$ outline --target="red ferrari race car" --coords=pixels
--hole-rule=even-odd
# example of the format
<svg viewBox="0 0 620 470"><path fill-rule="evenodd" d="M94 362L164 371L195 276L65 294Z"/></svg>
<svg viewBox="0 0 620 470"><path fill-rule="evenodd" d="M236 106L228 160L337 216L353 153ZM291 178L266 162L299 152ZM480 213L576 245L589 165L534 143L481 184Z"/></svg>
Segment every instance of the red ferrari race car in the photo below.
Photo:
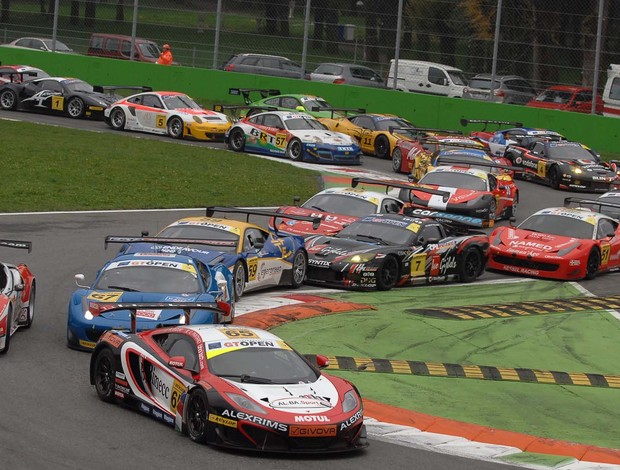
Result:
<svg viewBox="0 0 620 470"><path fill-rule="evenodd" d="M12 335L20 328L27 329L31 326L34 318L35 296L36 284L34 275L25 264L14 265L7 263L0 263L0 355L8 352ZM6 240L0 240L0 246L31 250L32 245L29 241Z"/></svg>
<svg viewBox="0 0 620 470"><path fill-rule="evenodd" d="M620 230L618 220L584 207L553 207L540 210L523 221L518 227L506 226L496 228L490 236L491 243L488 269L543 278L566 280L593 279L598 273L620 268ZM594 207L613 206L620 210L620 206L593 200L589 204ZM578 201L583 205L584 200L573 198L565 198L565 206Z"/></svg>
<svg viewBox="0 0 620 470"><path fill-rule="evenodd" d="M438 162L439 166L426 173L419 182L419 186L436 190L448 194L448 197L430 194L426 191L401 189L400 198L406 202L404 213L411 214L411 209L421 209L430 210L425 214L416 213L419 216L428 215L445 221L457 221L466 219L469 223L483 227L492 227L496 220L515 217L519 196L518 188L509 174L494 174L493 169L504 169L514 171L514 168L490 162L486 163L481 159L475 162L440 158Z"/></svg>
<svg viewBox="0 0 620 470"><path fill-rule="evenodd" d="M367 447L361 396L353 384L344 379L323 374L318 368L330 364L325 356L314 356L312 362L272 333L255 328L218 325L189 325L190 309L201 307L199 303L170 304L95 304L107 312L129 309L134 319L138 309L185 308L185 324L145 331L140 333L109 330L100 338L92 354L90 366L90 381L102 401L123 403L163 422L188 435L192 441L236 449L299 453L319 453L353 451Z"/></svg>

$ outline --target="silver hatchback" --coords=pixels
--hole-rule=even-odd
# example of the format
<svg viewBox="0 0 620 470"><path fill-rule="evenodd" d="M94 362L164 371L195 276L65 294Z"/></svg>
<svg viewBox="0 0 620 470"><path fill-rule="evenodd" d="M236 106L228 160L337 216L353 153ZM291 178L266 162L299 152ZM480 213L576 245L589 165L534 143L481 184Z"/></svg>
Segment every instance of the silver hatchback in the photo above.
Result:
<svg viewBox="0 0 620 470"><path fill-rule="evenodd" d="M310 75L310 80L324 82L339 84L348 84L352 85L376 87L385 88L385 82L378 73L371 69L362 65L342 63L321 63Z"/></svg>
<svg viewBox="0 0 620 470"><path fill-rule="evenodd" d="M463 90L463 98L489 101L510 104L515 104L524 105L536 96L536 92L526 79L522 77L514 75L496 75L493 87L491 87L491 74L478 74L471 79L468 86ZM490 98L491 88L493 88L492 96Z"/></svg>

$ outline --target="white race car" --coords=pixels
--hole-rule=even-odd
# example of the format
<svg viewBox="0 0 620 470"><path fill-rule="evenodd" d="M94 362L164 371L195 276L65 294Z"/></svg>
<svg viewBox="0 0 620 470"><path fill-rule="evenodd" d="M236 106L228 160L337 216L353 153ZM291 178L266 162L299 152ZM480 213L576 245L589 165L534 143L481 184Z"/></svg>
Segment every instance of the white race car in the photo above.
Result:
<svg viewBox="0 0 620 470"><path fill-rule="evenodd" d="M181 92L145 92L133 95L111 104L104 112L104 121L115 130L131 130L167 135L174 138L190 138L208 141L223 140L226 132L232 125L231 120L224 114L204 109L188 96Z"/></svg>

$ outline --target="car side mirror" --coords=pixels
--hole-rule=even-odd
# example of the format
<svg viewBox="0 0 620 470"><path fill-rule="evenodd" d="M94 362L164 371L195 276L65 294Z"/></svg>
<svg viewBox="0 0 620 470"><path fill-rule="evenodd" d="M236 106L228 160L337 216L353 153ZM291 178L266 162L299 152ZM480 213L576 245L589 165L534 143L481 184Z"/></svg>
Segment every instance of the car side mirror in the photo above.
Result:
<svg viewBox="0 0 620 470"><path fill-rule="evenodd" d="M168 361L168 365L173 367L178 368L184 369L186 364L186 358L183 356L172 356Z"/></svg>
<svg viewBox="0 0 620 470"><path fill-rule="evenodd" d="M321 355L316 355L316 362L319 369L323 369L328 367L330 364L329 358L327 356Z"/></svg>
<svg viewBox="0 0 620 470"><path fill-rule="evenodd" d="M89 288L89 286L87 286L84 284L85 280L85 278L84 274L79 273L74 276L75 282L78 287L83 288Z"/></svg>

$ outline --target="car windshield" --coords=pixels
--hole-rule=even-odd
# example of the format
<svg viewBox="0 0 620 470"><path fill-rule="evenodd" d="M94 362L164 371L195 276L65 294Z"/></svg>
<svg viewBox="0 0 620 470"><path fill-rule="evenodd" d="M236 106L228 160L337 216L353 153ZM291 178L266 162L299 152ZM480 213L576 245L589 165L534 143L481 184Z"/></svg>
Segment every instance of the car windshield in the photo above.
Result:
<svg viewBox="0 0 620 470"><path fill-rule="evenodd" d="M259 340L270 347L248 347L232 348L225 352L209 357L209 352L214 351L213 344L206 344L205 349L207 353L207 366L212 374L237 382L256 383L287 384L312 383L316 381L320 375L301 357L291 349L280 349L275 340Z"/></svg>
<svg viewBox="0 0 620 470"><path fill-rule="evenodd" d="M600 212L611 217L618 219L620 215L620 194L618 195L601 197L597 200L600 202L609 203L618 205L618 208L613 207L609 207L601 206Z"/></svg>
<svg viewBox="0 0 620 470"><path fill-rule="evenodd" d="M68 90L74 92L93 92L93 86L86 82L79 80L74 80L70 81L63 82Z"/></svg>
<svg viewBox="0 0 620 470"><path fill-rule="evenodd" d="M168 109L201 109L201 106L199 105L188 96L186 95L164 95L162 97L167 108Z"/></svg>
<svg viewBox="0 0 620 470"><path fill-rule="evenodd" d="M377 204L367 200L351 196L339 194L320 194L314 196L301 206L309 209L315 209L324 212L359 217L377 212Z"/></svg>
<svg viewBox="0 0 620 470"><path fill-rule="evenodd" d="M563 104L567 103L571 100L572 92L551 90L547 90L536 97L536 101L541 102L545 102Z"/></svg>
<svg viewBox="0 0 620 470"><path fill-rule="evenodd" d="M156 59L160 56L160 52L158 48L155 44L149 43L139 43L137 46L143 56Z"/></svg>
<svg viewBox="0 0 620 470"><path fill-rule="evenodd" d="M306 118L294 118L285 120L285 125L288 130L324 130L327 128L321 123L317 119Z"/></svg>
<svg viewBox="0 0 620 470"><path fill-rule="evenodd" d="M209 241L213 241L212 250L227 252L236 252L239 241L239 235L229 231L222 227L216 227L201 225L191 225L175 225L165 228L157 234L157 237L170 238L176 238L193 239ZM183 244L183 246L204 250L209 250L210 244ZM236 246L226 246L216 243L223 241L233 241Z"/></svg>
<svg viewBox="0 0 620 470"><path fill-rule="evenodd" d="M453 171L433 171L428 173L421 179L419 183L422 184L465 189L469 189L479 191L487 191L486 181L479 177L468 173Z"/></svg>
<svg viewBox="0 0 620 470"><path fill-rule="evenodd" d="M545 152L548 158L555 160L585 160L596 161L596 157L586 149L580 145L551 145L547 147L546 152Z"/></svg>
<svg viewBox="0 0 620 470"><path fill-rule="evenodd" d="M378 243L390 245L413 245L415 240L415 233L403 226L393 225L389 223L356 221L352 223L339 232L337 236L340 238L347 238L370 242L374 241Z"/></svg>
<svg viewBox="0 0 620 470"><path fill-rule="evenodd" d="M595 225L580 219L568 216L548 214L534 214L517 227L521 229L561 236L583 239L592 239L594 231Z"/></svg>
<svg viewBox="0 0 620 470"><path fill-rule="evenodd" d="M307 100L303 101L303 105L306 110L309 111L313 111L313 108L319 108L319 111L327 110L332 108L333 107L329 103L324 100L320 99L310 99L312 100Z"/></svg>
<svg viewBox="0 0 620 470"><path fill-rule="evenodd" d="M491 79L474 78L470 80L469 85L470 88L474 88L488 90L491 88ZM499 84L496 80L494 83L494 89L498 88Z"/></svg>
<svg viewBox="0 0 620 470"><path fill-rule="evenodd" d="M466 86L467 85L467 81L465 77L462 72L453 70L452 70L447 71L447 72L453 83L456 85Z"/></svg>
<svg viewBox="0 0 620 470"><path fill-rule="evenodd" d="M56 39L55 46L55 50L61 52L73 52L73 50L63 43L57 40ZM53 45L53 41L51 39L47 39L43 41L50 50L54 50L52 46Z"/></svg>
<svg viewBox="0 0 620 470"><path fill-rule="evenodd" d="M395 128L410 128L414 126L411 123L403 119L397 118L392 119L380 119L376 121L377 130L389 131L390 127ZM399 130L398 134L402 134L400 130Z"/></svg>
<svg viewBox="0 0 620 470"><path fill-rule="evenodd" d="M120 266L116 263L111 267L104 271L92 289L105 289L132 292L183 293L200 293L200 285L196 273L175 267L149 266L142 265L138 266Z"/></svg>

